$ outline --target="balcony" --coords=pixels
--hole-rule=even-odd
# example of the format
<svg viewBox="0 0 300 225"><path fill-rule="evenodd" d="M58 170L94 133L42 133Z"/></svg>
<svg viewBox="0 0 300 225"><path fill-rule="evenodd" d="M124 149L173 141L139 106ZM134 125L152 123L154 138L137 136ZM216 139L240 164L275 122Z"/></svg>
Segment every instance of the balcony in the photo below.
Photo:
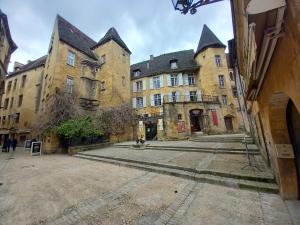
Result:
<svg viewBox="0 0 300 225"><path fill-rule="evenodd" d="M165 103L205 103L220 104L220 102L218 96L206 95L179 95L175 96L165 95L163 101Z"/></svg>

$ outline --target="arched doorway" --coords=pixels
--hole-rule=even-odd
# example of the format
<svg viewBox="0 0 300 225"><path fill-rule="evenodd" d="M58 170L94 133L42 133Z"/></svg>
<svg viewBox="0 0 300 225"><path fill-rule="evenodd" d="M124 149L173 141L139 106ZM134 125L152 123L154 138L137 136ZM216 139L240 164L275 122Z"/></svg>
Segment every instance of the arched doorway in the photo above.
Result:
<svg viewBox="0 0 300 225"><path fill-rule="evenodd" d="M203 131L203 110L201 109L194 109L190 110L190 118L191 132L198 132Z"/></svg>
<svg viewBox="0 0 300 225"><path fill-rule="evenodd" d="M226 130L230 132L233 131L233 122L232 120L233 116L231 115L227 115L224 117L224 121L226 129Z"/></svg>
<svg viewBox="0 0 300 225"><path fill-rule="evenodd" d="M300 114L295 106L291 100L289 100L287 107L286 117L289 134L292 146L293 146L295 158L295 162L297 171L298 191L298 199L300 195L300 187L299 189L300 183Z"/></svg>
<svg viewBox="0 0 300 225"><path fill-rule="evenodd" d="M274 168L279 182L280 190L281 194L284 199L295 199L299 198L299 175L299 171L297 171L297 162L297 158L295 146L292 142L294 141L293 136L295 133L297 136L297 126L295 127L293 123L297 120L298 116L296 112L298 112L290 97L283 92L274 92L270 99L268 110L269 108L269 122L272 139L271 137L272 143L270 143L270 139L265 141L270 145L272 161L275 163Z"/></svg>

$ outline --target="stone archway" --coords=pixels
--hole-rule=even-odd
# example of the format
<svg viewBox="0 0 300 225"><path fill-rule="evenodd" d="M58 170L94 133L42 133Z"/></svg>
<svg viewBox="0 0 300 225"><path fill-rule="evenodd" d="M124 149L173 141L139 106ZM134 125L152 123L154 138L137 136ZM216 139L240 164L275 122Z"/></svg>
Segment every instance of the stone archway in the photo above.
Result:
<svg viewBox="0 0 300 225"><path fill-rule="evenodd" d="M281 194L284 199L298 199L298 189L297 174L295 158L283 157L276 153L280 152L281 146L285 145L292 148L291 138L290 137L288 128L287 113L288 102L291 101L289 96L283 92L275 92L272 96L269 102L269 121L271 133L273 141L273 146L274 151L272 155L274 160L276 161L278 171L276 171L278 176Z"/></svg>

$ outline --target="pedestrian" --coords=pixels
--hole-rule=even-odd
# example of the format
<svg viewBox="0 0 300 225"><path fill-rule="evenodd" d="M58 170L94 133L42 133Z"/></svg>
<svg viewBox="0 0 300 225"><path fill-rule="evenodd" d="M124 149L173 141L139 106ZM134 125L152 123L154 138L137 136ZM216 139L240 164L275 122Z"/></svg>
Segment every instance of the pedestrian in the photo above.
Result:
<svg viewBox="0 0 300 225"><path fill-rule="evenodd" d="M4 139L2 147L2 152L7 152L7 139Z"/></svg>
<svg viewBox="0 0 300 225"><path fill-rule="evenodd" d="M14 138L13 137L12 144L13 151L15 151L17 144L17 140L18 139Z"/></svg>
<svg viewBox="0 0 300 225"><path fill-rule="evenodd" d="M8 153L10 150L10 149L12 142L11 138L9 138L8 137L6 147Z"/></svg>

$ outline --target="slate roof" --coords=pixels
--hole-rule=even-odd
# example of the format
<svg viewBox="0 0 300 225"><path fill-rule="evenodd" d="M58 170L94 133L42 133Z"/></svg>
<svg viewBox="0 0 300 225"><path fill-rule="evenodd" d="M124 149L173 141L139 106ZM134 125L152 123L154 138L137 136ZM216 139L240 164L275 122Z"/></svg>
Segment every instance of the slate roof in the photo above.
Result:
<svg viewBox="0 0 300 225"><path fill-rule="evenodd" d="M182 51L174 52L165 54L155 57L151 60L144 61L136 64L131 65L131 78L132 80L137 79L144 77L151 76L164 73L181 72L186 71L197 70L201 67L199 67L194 59L194 50L184 50ZM173 60L177 60L178 69L171 69L170 65L170 61L172 61ZM135 71L136 70L140 70L140 76L136 77L133 77L133 71ZM149 63L149 68L147 68L147 63Z"/></svg>
<svg viewBox="0 0 300 225"><path fill-rule="evenodd" d="M47 55L45 55L35 60L31 61L23 66L18 70L10 73L8 74L7 78L11 78L9 77L14 76L21 73L34 69L41 66L45 65L46 59L47 59Z"/></svg>
<svg viewBox="0 0 300 225"><path fill-rule="evenodd" d="M59 39L62 41L82 52L88 56L96 60L97 59L91 49L93 46L97 44L97 42L96 42L81 31L69 22L59 15L57 15L57 20Z"/></svg>
<svg viewBox="0 0 300 225"><path fill-rule="evenodd" d="M201 52L208 48L209 47L222 48L226 48L226 44L225 46L217 37L208 27L206 24L203 27L202 33L201 36L196 53L195 52L195 57Z"/></svg>
<svg viewBox="0 0 300 225"><path fill-rule="evenodd" d="M94 46L92 47L93 49L108 42L108 41L113 40L117 43L125 50L130 54L132 53L123 41L119 35L117 31L114 27L111 27L104 36L104 37L100 39L98 43Z"/></svg>
<svg viewBox="0 0 300 225"><path fill-rule="evenodd" d="M0 18L3 20L6 34L9 42L11 46L11 52L15 51L17 49L17 45L14 42L11 36L9 27L8 22L8 20L6 14L4 14L1 10L0 8Z"/></svg>

